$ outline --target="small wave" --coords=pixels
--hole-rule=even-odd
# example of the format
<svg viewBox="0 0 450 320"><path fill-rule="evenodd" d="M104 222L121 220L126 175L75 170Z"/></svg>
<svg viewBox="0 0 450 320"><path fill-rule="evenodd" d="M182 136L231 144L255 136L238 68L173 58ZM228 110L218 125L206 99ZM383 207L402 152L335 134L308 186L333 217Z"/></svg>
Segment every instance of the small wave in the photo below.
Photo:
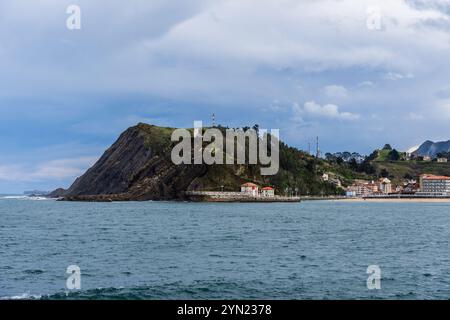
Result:
<svg viewBox="0 0 450 320"><path fill-rule="evenodd" d="M189 284L180 282L167 283L163 285L148 285L144 284L124 287L102 287L76 291L61 291L51 294L42 296L40 300L139 300L180 299L233 299L240 297L250 299L255 299L259 297L268 297L266 292L257 289L265 284L258 280L241 283L222 280L218 280L199 281L195 281ZM282 297L281 293L273 292L272 298Z"/></svg>
<svg viewBox="0 0 450 320"><path fill-rule="evenodd" d="M27 269L29 270L25 270L24 273L29 274L43 274L44 272L43 270L37 269Z"/></svg>
<svg viewBox="0 0 450 320"><path fill-rule="evenodd" d="M29 197L27 196L2 196L4 197L0 197L2 199L25 199Z"/></svg>
<svg viewBox="0 0 450 320"><path fill-rule="evenodd" d="M20 295L12 296L0 297L0 300L39 300L43 297L40 295L35 295L28 293L24 293Z"/></svg>
<svg viewBox="0 0 450 320"><path fill-rule="evenodd" d="M36 196L2 196L4 197L0 197L0 199L13 200L25 200L38 201L49 200L53 200L51 199L46 197Z"/></svg>

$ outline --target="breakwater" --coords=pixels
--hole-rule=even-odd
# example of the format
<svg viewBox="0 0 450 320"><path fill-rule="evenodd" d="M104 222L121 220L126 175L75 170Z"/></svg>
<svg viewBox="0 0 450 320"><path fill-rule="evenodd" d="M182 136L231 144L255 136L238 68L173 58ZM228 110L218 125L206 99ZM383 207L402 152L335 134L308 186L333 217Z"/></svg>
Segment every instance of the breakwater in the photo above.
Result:
<svg viewBox="0 0 450 320"><path fill-rule="evenodd" d="M186 191L185 194L186 198L191 201L200 202L299 202L301 201L300 197L276 196L254 196L250 194L246 194L241 192L224 192L202 191Z"/></svg>

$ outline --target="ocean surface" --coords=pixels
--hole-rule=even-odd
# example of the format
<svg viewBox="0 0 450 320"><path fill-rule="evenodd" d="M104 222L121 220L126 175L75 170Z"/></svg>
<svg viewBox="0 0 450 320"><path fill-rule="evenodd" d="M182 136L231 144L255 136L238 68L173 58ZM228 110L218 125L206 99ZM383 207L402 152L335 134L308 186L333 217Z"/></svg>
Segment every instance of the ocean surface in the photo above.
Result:
<svg viewBox="0 0 450 320"><path fill-rule="evenodd" d="M0 196L0 299L296 299L450 299L450 203L371 203L318 201L270 204L263 203L247 204L180 203L170 202L88 203L60 202L35 198ZM66 289L66 270L69 265L78 265L81 270L81 289L73 291ZM369 276L366 272L368 265L378 265L381 270L381 290L369 290L366 283Z"/></svg>

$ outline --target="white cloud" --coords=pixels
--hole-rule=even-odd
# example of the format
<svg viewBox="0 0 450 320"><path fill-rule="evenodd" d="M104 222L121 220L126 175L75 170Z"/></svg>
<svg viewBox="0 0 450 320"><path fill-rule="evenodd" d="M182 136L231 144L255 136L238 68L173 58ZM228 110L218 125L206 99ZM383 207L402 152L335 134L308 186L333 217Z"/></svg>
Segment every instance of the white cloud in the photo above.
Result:
<svg viewBox="0 0 450 320"><path fill-rule="evenodd" d="M303 107L296 103L294 104L292 109L293 113L293 119L298 122L303 121L304 117L308 116L309 117L328 118L332 119L345 120L355 120L361 117L357 114L347 112L343 112L339 111L339 106L332 104L320 105L314 101L310 101L305 103Z"/></svg>
<svg viewBox="0 0 450 320"><path fill-rule="evenodd" d="M94 164L97 159L96 157L79 157L81 158L67 159L61 159L44 162L30 168L30 167L24 164L10 165L4 165L0 166L0 180L6 181L17 182L47 181L50 180L60 180L68 178L75 178L85 172L88 168Z"/></svg>
<svg viewBox="0 0 450 320"><path fill-rule="evenodd" d="M450 117L450 99L441 99L436 102L435 107L428 113L430 114L434 117L438 119L449 119Z"/></svg>
<svg viewBox="0 0 450 320"><path fill-rule="evenodd" d="M342 99L347 98L348 94L348 90L343 86L339 85L329 85L324 88L324 91L327 96L334 99Z"/></svg>
<svg viewBox="0 0 450 320"><path fill-rule="evenodd" d="M360 82L357 86L361 88L371 88L375 86L375 83L371 81L365 80L367 81L364 81Z"/></svg>
<svg viewBox="0 0 450 320"><path fill-rule="evenodd" d="M20 165L0 165L0 181L10 181L14 182L21 181L29 181L30 179L29 175L25 174L24 172L24 168Z"/></svg>
<svg viewBox="0 0 450 320"><path fill-rule="evenodd" d="M408 119L413 120L423 120L424 118L425 117L421 114L415 112L411 112L409 113L408 114Z"/></svg>
<svg viewBox="0 0 450 320"><path fill-rule="evenodd" d="M36 179L61 179L73 177L76 177L84 173L86 169L93 165L97 159L96 157L82 157L75 159L65 159L53 160L42 164L37 167L34 172L30 173L30 177Z"/></svg>
<svg viewBox="0 0 450 320"><path fill-rule="evenodd" d="M408 73L404 74L392 72L389 72L384 75L384 78L387 80L395 81L405 79L413 79L414 77L415 76L411 73Z"/></svg>
<svg viewBox="0 0 450 320"><path fill-rule="evenodd" d="M3 39L0 51L4 53L0 66L9 83L40 87L69 90L77 89L143 92L171 97L216 96L234 90L233 97L270 95L272 91L285 90L271 78L261 75L259 69L321 71L357 67L396 70L396 73L415 72L424 65L421 61L431 59L436 54L447 56L450 49L449 33L431 24L449 19L445 12L435 9L418 9L401 0L339 0L296 1L256 0L234 1L214 0L210 1L192 0L174 4L167 1L136 1L125 5L120 1L109 1L107 5L101 2L79 1L84 16L80 33L66 31L64 22L65 8L58 0L48 0L35 4L22 0L4 1L0 23L0 35ZM382 9L383 31L371 31L366 28L367 7L375 5ZM18 70L31 67L25 77ZM53 84L42 83L43 74ZM247 88L250 81L256 89ZM14 36L10 31L14 27Z"/></svg>
<svg viewBox="0 0 450 320"><path fill-rule="evenodd" d="M14 139L14 145L19 145L23 136L15 133L18 126L35 128L49 122L55 123L55 135L62 135L68 144L79 138L106 144L118 129L140 119L126 117L133 112L130 100L140 96L143 108L135 115L156 120L164 116L170 126L176 117L167 116L170 105L180 123L189 124L202 105L207 105L206 118L219 104L221 120L243 125L247 122L272 124L277 121L287 126L291 124L290 114L297 121L316 119L354 120L364 113L364 119L352 123L352 128L324 125L317 120L312 135L332 136L333 149L341 147L336 132L340 133L345 148L365 148L386 136L369 134L374 129L410 145L410 130L414 121L408 114L421 114L426 118L441 119L432 127L427 127L423 136L445 131L448 125L440 113L449 114L446 105L435 105L436 89L450 83L450 65L445 63L450 53L449 6L445 7L446 1L421 1L421 6L410 5L420 1L392 0L248 0L241 1L215 0L187 0L182 2L134 0L128 4L118 0L102 1L77 0L82 10L82 31L70 32L65 27L67 1L51 0L1 0L0 5L0 83L0 119L14 129L6 130L1 143ZM82 169L73 164L42 163L42 158L29 159L41 165L0 167L0 178L41 179L46 175L58 177L77 174ZM379 6L382 14L382 29L378 31L367 30L367 6ZM92 107L102 105L103 114L120 114L121 121L115 123ZM10 97L19 97L25 106L15 118L10 115L19 108ZM48 104L49 99L55 110L44 117L38 106ZM151 107L147 102L148 97L171 102ZM361 134L348 141L349 131L366 133L366 141ZM47 157L54 159L68 158L71 153L67 152ZM297 105L290 110L291 102L310 101L310 105ZM61 122L61 109L67 110L67 121ZM328 105L317 104L313 100L334 102ZM368 121L371 114L382 121ZM70 129L78 136L64 136ZM264 105L273 112L260 112ZM123 111L119 113L113 108L119 104ZM3 154L19 157L2 149ZM270 103L278 98L281 103ZM23 118L30 121L24 125Z"/></svg>

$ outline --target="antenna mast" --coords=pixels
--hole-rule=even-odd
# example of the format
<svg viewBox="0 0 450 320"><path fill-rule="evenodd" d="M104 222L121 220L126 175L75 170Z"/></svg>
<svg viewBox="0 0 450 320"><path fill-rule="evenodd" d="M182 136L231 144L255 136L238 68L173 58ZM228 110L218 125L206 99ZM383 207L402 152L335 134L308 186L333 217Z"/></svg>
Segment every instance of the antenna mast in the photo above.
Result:
<svg viewBox="0 0 450 320"><path fill-rule="evenodd" d="M320 153L319 142L319 138L317 135L316 142L316 157L319 158L320 158Z"/></svg>

